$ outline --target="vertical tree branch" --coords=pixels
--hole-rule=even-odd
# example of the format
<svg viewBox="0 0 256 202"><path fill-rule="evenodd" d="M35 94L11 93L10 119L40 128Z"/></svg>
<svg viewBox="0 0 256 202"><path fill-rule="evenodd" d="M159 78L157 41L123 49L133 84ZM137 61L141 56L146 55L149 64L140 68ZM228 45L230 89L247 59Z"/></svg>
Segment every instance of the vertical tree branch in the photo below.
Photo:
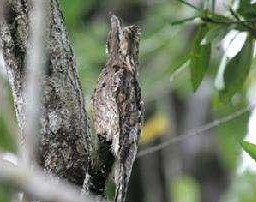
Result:
<svg viewBox="0 0 256 202"><path fill-rule="evenodd" d="M26 118L26 124L24 130L24 137L26 138L24 142L24 151L22 154L24 163L28 164L34 162L35 158L34 153L37 143L37 134L39 130L40 115L41 101L40 97L43 86L41 86L42 81L43 77L44 61L44 56L43 39L45 32L45 25L44 21L45 9L45 4L43 0L32 0L33 9L29 19L31 23L31 34L29 38L31 47L27 52L27 67L26 71L27 75L25 90L26 100L25 114Z"/></svg>
<svg viewBox="0 0 256 202"><path fill-rule="evenodd" d="M47 14L45 22L49 22L46 26L46 37L44 42L46 52L45 73L42 79L44 83L44 89L41 102L43 106L39 109L40 113L40 126L39 147L37 155L37 161L45 170L65 179L81 187L83 182L87 168L88 159L91 152L91 140L88 132L87 117L84 104L84 99L81 91L81 87L77 72L72 48L68 38L64 23L62 14L57 0L48 0ZM26 55L31 45L29 40L31 29L30 17L33 8L30 0L6 0L4 7L4 20L1 26L1 36L3 53L9 80L12 89L17 116L21 133L21 138L24 134L24 128L26 124L25 105L27 101L25 89L26 85Z"/></svg>

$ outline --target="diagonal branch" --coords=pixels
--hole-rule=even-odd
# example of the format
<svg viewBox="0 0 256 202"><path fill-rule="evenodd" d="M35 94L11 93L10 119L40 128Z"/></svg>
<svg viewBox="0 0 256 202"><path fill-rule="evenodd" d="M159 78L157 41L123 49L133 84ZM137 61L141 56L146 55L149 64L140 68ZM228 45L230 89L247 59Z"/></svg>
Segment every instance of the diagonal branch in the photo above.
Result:
<svg viewBox="0 0 256 202"><path fill-rule="evenodd" d="M50 201L61 202L65 201L70 202L96 202L100 200L92 197L86 196L81 197L80 192L76 187L67 184L59 180L55 177L51 176L50 178L38 170L30 171L29 167L16 166L8 161L2 159L0 154L0 183L7 182L11 185L23 191L30 196L34 198L39 199L43 201ZM103 200L100 201L103 202Z"/></svg>
<svg viewBox="0 0 256 202"><path fill-rule="evenodd" d="M137 158L140 158L146 155L148 155L163 149L175 143L180 142L189 138L197 136L202 134L206 131L214 128L217 127L222 124L226 123L243 115L251 110L251 107L246 107L242 109L234 112L227 116L225 116L212 122L211 122L200 127L190 131L184 134L179 135L158 145L151 147L148 148L143 150L138 153Z"/></svg>

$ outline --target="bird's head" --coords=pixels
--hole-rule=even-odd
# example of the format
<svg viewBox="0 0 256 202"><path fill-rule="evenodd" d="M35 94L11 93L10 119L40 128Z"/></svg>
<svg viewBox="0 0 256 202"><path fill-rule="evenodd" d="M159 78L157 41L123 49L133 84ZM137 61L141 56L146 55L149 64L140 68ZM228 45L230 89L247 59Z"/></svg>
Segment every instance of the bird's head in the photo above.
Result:
<svg viewBox="0 0 256 202"><path fill-rule="evenodd" d="M138 59L139 49L139 44L141 32L139 27L135 25L125 27L121 27L119 19L114 15L112 15L111 18L111 28L107 42L108 48L108 52L111 56L111 54L116 54L114 55L120 54L125 57L127 56L131 57L135 61L139 60Z"/></svg>

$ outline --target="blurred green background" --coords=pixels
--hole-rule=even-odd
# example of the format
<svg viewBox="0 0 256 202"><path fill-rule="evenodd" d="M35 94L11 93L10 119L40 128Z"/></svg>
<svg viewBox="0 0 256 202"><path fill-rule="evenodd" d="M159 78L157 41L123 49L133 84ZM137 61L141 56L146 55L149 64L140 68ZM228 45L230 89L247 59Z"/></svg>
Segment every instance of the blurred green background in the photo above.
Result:
<svg viewBox="0 0 256 202"><path fill-rule="evenodd" d="M206 76L198 90L194 93L191 86L189 69L185 67L177 74L173 76L172 72L180 65L184 63L184 57L189 54L194 39L196 23L195 21L174 26L171 22L195 15L195 10L175 0L85 0L60 0L70 39L73 44L81 79L87 109L90 113L90 99L99 74L106 60L105 43L109 27L109 17L111 12L122 18L123 25L138 24L142 30L140 50L140 70L139 75L143 99L145 103L145 115L140 147L141 150L153 146L198 127L215 119L229 114L247 105L246 94L246 88L237 94L233 101L225 104L220 101L213 84L220 58L224 54L220 47L213 48L214 53ZM256 201L256 194L254 190L256 182L256 175L251 173L236 174L241 162L241 147L239 142L247 132L249 113L211 130L205 132L200 136L189 138L179 143L172 144L163 150L144 156L136 160L131 179L127 202L219 202L251 202ZM0 147L2 151L13 152L14 150L7 131L4 118L0 116ZM0 202L9 201L8 196L9 189L5 187L0 187ZM229 1L216 1L216 11L220 13L225 12L225 5ZM200 7L200 1L190 1Z"/></svg>

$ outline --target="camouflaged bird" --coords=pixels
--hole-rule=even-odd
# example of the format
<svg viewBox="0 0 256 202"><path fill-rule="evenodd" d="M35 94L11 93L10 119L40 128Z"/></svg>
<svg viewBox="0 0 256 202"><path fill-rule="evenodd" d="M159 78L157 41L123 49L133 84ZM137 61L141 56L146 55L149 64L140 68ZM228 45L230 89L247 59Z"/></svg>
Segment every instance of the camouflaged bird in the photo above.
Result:
<svg viewBox="0 0 256 202"><path fill-rule="evenodd" d="M115 201L124 202L128 185L130 175L137 151L141 125L141 101L140 88L137 80L138 60L139 49L140 31L138 27L134 25L122 28L118 19L115 15L111 15L111 29L108 36L107 45L109 56L106 64L101 73L94 93L92 99L92 109L94 129L99 139L99 154L102 162L101 173L97 180L104 186L111 170L114 174L114 179L116 187Z"/></svg>

